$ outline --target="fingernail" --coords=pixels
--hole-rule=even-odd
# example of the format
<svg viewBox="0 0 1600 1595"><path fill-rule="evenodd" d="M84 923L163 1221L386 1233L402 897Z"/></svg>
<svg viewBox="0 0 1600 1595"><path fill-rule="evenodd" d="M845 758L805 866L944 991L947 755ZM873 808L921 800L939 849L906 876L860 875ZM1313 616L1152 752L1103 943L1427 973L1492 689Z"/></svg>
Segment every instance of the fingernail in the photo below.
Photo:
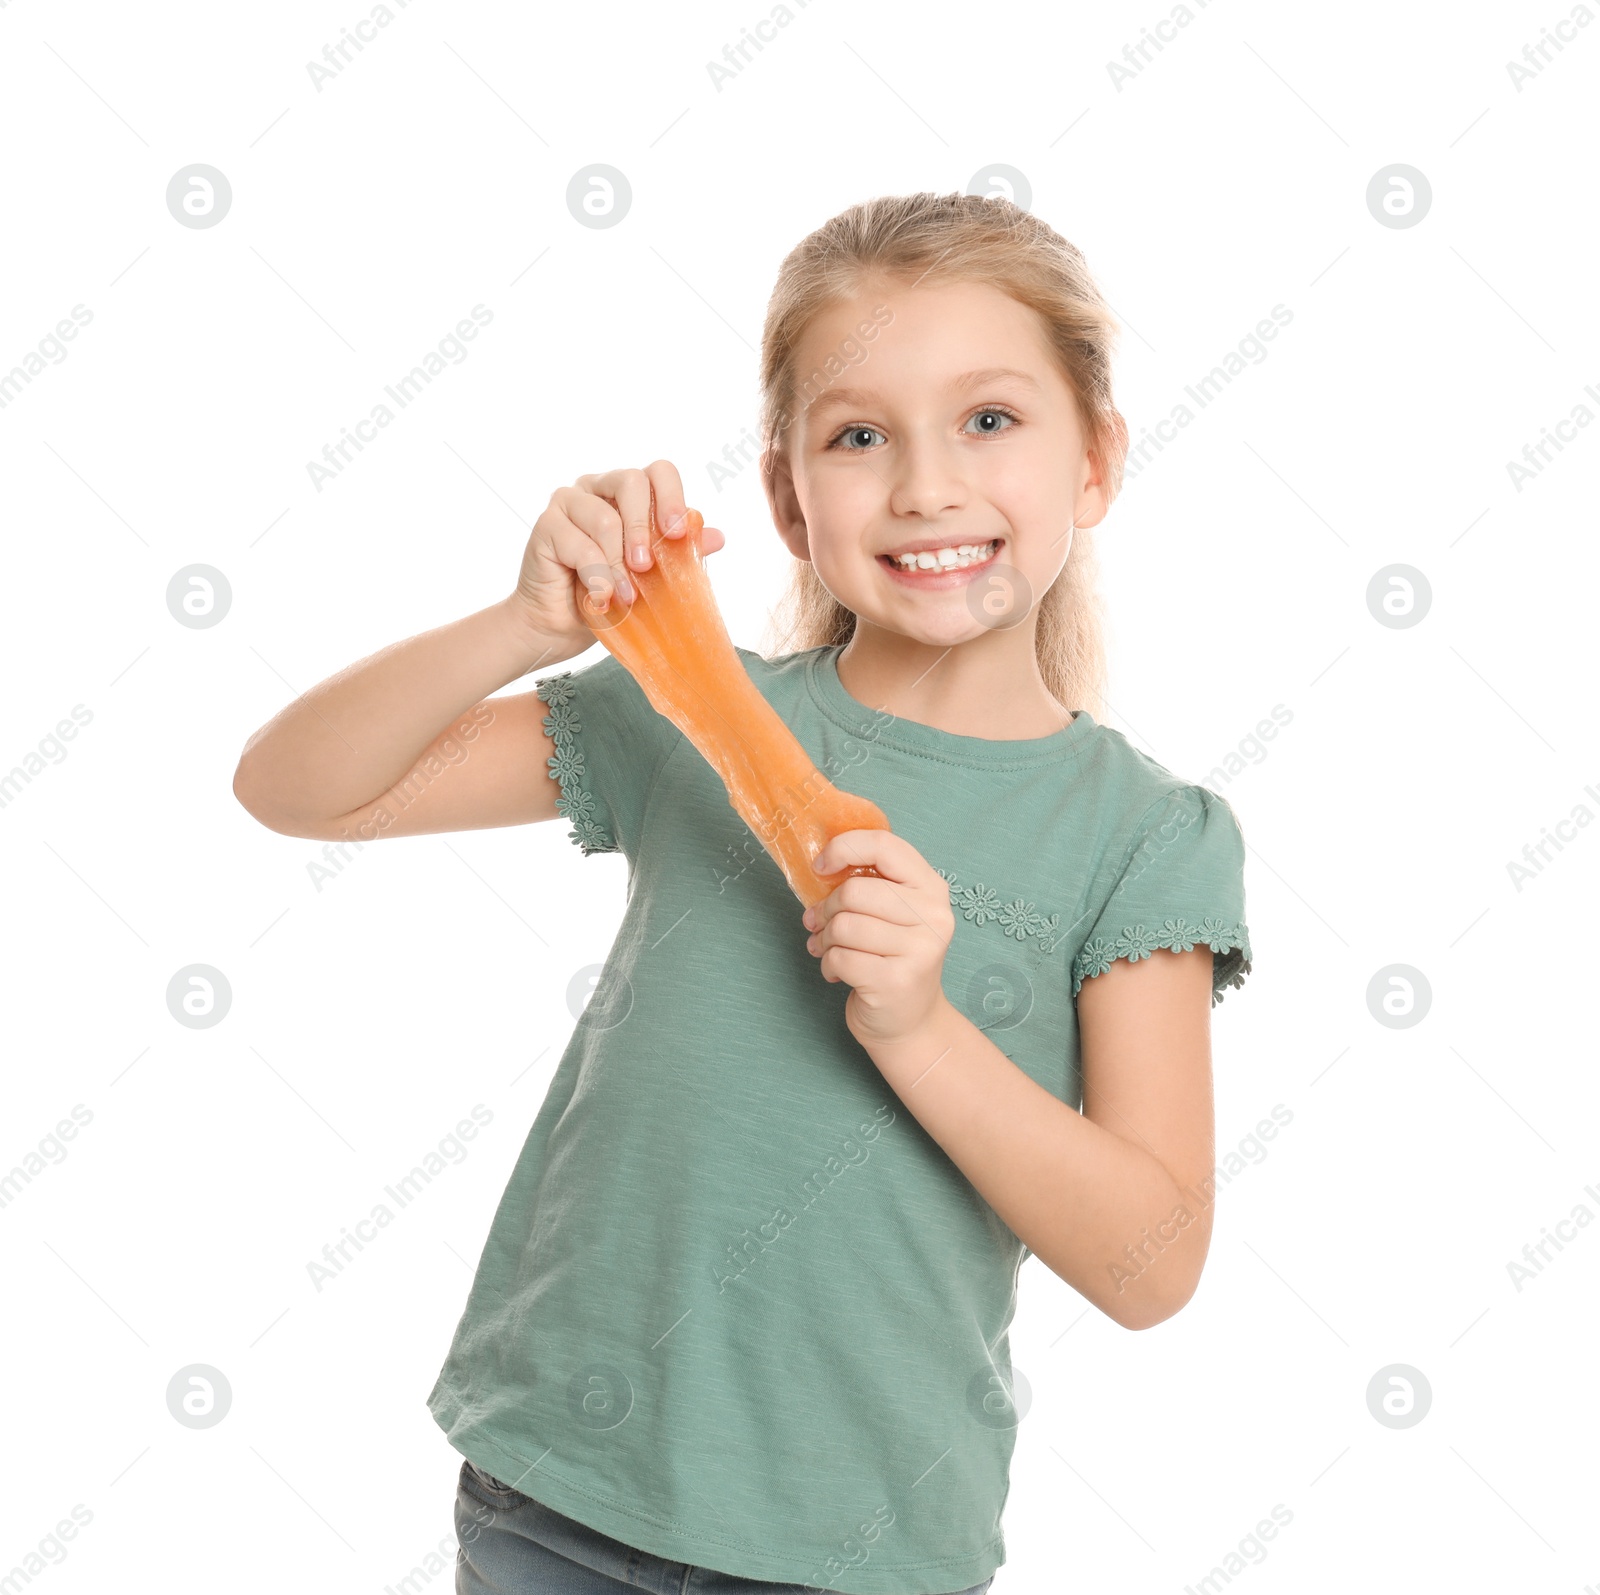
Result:
<svg viewBox="0 0 1600 1595"><path fill-rule="evenodd" d="M647 546L641 543L635 545L630 551L630 559L635 568L644 569L649 559L649 552Z"/></svg>
<svg viewBox="0 0 1600 1595"><path fill-rule="evenodd" d="M635 596L635 590L625 574L618 577L617 591L620 598L625 602L631 602Z"/></svg>
<svg viewBox="0 0 1600 1595"><path fill-rule="evenodd" d="M669 533L675 533L685 518L681 512L674 512L666 518L664 524L665 530Z"/></svg>

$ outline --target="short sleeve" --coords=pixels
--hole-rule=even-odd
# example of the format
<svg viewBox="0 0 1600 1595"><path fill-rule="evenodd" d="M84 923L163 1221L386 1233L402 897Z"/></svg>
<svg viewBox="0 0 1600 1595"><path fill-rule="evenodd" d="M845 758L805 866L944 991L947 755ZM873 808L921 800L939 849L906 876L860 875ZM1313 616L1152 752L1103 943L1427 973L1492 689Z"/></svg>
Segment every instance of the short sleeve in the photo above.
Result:
<svg viewBox="0 0 1600 1595"><path fill-rule="evenodd" d="M1224 987L1242 987L1252 959L1245 913L1243 874L1244 844L1234 813L1225 800L1205 787L1187 786L1160 799L1142 818L1117 882L1073 964L1073 994L1075 999L1084 980L1106 972L1119 957L1137 962L1158 949L1185 950L1208 944L1213 954L1213 1006L1222 1000Z"/></svg>
<svg viewBox="0 0 1600 1595"><path fill-rule="evenodd" d="M636 857L649 791L660 766L682 736L675 725L657 711L634 678L615 656L609 654L588 667L547 677L536 683L536 692L549 710L542 723L556 750L546 761L549 776L560 784L557 811L571 822L570 838L586 854L619 851Z"/></svg>

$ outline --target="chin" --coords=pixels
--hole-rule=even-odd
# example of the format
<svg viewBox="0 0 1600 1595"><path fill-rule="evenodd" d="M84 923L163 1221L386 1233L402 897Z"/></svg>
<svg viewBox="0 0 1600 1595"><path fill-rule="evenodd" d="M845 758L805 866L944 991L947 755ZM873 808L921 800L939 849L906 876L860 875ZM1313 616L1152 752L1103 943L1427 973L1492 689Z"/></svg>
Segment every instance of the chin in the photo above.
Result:
<svg viewBox="0 0 1600 1595"><path fill-rule="evenodd" d="M988 629L975 621L962 602L942 614L877 616L856 611L881 629L891 631L931 648L952 648L987 635Z"/></svg>

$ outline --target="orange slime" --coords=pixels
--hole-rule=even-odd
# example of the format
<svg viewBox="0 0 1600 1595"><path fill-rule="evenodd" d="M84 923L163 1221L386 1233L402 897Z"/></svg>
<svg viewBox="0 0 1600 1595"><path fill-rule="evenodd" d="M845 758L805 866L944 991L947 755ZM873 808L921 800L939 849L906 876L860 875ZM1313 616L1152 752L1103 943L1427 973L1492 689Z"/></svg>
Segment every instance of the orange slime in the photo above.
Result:
<svg viewBox="0 0 1600 1595"><path fill-rule="evenodd" d="M653 564L643 572L628 570L637 596L626 606L614 594L608 610L596 610L586 590L579 592L579 608L599 640L633 675L656 710L675 724L723 780L731 805L761 841L804 906L813 906L851 875L878 875L866 864L819 875L811 862L833 836L854 829L892 829L884 812L865 798L838 789L817 769L797 739L755 685L735 651L713 595L699 541L704 518L691 508L681 537L652 539Z"/></svg>

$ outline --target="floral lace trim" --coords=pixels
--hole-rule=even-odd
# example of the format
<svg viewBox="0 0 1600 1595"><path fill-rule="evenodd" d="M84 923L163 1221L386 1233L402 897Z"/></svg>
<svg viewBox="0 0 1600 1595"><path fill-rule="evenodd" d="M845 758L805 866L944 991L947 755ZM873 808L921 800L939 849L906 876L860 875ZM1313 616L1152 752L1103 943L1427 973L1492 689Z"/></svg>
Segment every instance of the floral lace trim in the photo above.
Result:
<svg viewBox="0 0 1600 1595"><path fill-rule="evenodd" d="M575 688L570 670L535 683L537 695L552 709L542 722L545 730L555 744L556 754L544 761L562 790L555 809L573 823L569 836L585 854L617 850L614 840L594 817L596 806L594 798L584 785L584 757L575 740L582 729L574 704Z"/></svg>
<svg viewBox="0 0 1600 1595"><path fill-rule="evenodd" d="M980 925L992 919L998 923L1003 933L1020 941L1033 937L1038 951L1043 954L1053 951L1063 937L1059 914L1043 915L1034 903L1019 896L1008 903L1002 903L997 892L981 883L963 887L958 885L955 872L937 869L950 888L952 906L968 920Z"/></svg>
<svg viewBox="0 0 1600 1595"><path fill-rule="evenodd" d="M1241 956L1217 966L1218 980L1213 993L1213 1006L1222 1001L1224 987L1241 988L1252 964L1247 928L1242 922L1230 925L1214 917L1205 917L1197 927L1182 918L1168 919L1158 931L1140 924L1125 928L1116 938L1094 937L1082 947L1073 962L1073 994L1076 999L1084 979L1104 974L1119 957L1135 962L1149 956L1157 949L1188 951L1198 944L1209 945L1215 956L1235 951Z"/></svg>

